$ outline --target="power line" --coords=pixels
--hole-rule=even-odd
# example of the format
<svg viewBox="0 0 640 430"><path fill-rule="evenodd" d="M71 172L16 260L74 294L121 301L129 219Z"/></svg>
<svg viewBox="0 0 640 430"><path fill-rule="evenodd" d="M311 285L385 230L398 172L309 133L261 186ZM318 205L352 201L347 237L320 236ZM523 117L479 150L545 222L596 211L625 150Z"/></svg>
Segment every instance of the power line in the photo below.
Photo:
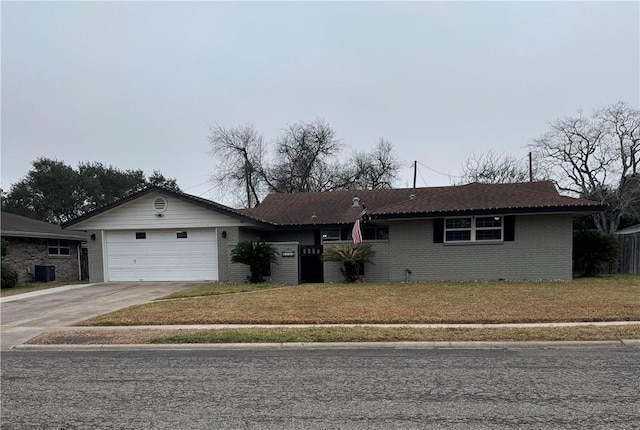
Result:
<svg viewBox="0 0 640 430"><path fill-rule="evenodd" d="M457 179L461 178L461 176L444 173L427 166L421 162L417 161L417 163L429 170L433 172L441 175L446 176L451 179L451 178L455 178Z"/></svg>
<svg viewBox="0 0 640 430"><path fill-rule="evenodd" d="M423 182L425 186L428 186L427 182L424 178L421 172L419 170L418 173Z"/></svg>
<svg viewBox="0 0 640 430"><path fill-rule="evenodd" d="M185 188L184 191L198 187L209 183L208 179L207 181L201 183L196 185L194 185L190 187Z"/></svg>
<svg viewBox="0 0 640 430"><path fill-rule="evenodd" d="M201 194L200 192L199 197L207 198L208 197L204 197L210 192L212 191L216 188L215 186L202 193ZM201 183L200 185L202 185Z"/></svg>

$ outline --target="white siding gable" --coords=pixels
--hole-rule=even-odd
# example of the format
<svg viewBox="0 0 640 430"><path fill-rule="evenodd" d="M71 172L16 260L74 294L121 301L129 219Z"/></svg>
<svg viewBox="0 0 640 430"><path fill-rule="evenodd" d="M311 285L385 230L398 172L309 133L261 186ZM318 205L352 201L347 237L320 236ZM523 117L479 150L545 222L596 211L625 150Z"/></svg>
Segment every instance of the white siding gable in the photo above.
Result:
<svg viewBox="0 0 640 430"><path fill-rule="evenodd" d="M246 226L250 224L228 215L201 207L161 193L154 192L119 206L74 225L68 228L74 230L110 230L143 229L190 228L202 228L240 226ZM168 201L166 208L160 217L154 208L154 200L161 195Z"/></svg>

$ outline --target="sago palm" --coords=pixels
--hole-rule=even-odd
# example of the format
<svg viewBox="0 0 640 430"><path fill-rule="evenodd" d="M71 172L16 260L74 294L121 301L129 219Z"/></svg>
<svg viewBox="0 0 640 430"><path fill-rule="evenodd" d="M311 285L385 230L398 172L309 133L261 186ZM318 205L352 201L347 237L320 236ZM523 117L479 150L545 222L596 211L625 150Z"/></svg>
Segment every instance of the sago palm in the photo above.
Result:
<svg viewBox="0 0 640 430"><path fill-rule="evenodd" d="M250 269L250 274L248 278L249 282L254 283L264 282L263 268L271 263L277 263L277 256L275 248L273 246L262 241L240 241L231 252L231 262L240 263L248 265Z"/></svg>
<svg viewBox="0 0 640 430"><path fill-rule="evenodd" d="M323 252L322 257L323 261L343 263L340 270L347 282L353 282L361 279L361 274L365 263L369 263L373 264L372 259L376 253L372 248L371 244L360 243L355 245L348 244L340 246L326 247Z"/></svg>

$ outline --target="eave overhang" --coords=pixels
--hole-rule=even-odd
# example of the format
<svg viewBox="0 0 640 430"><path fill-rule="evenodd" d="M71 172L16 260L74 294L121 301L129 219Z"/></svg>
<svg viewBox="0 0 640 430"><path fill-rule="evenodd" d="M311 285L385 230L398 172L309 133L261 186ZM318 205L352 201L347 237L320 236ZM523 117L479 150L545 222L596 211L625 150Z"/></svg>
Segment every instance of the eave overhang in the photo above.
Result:
<svg viewBox="0 0 640 430"><path fill-rule="evenodd" d="M63 229L68 228L94 217L116 208L127 203L154 192L165 194L188 203L190 203L208 210L220 212L239 220L258 225L263 228L272 228L276 225L272 223L245 215L229 207L216 203L212 201L156 186L152 186L123 198L115 202L105 205L86 214L66 222L61 225Z"/></svg>

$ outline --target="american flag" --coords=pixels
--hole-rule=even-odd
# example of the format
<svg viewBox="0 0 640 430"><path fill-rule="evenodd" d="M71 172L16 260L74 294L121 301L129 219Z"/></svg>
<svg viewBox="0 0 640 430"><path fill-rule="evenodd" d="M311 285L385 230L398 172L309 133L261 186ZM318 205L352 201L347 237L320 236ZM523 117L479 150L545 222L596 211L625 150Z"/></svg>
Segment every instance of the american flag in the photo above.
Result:
<svg viewBox="0 0 640 430"><path fill-rule="evenodd" d="M352 231L352 235L353 243L356 244L361 243L363 240L360 225L361 218L366 214L366 210L363 206L363 209L356 220Z"/></svg>

